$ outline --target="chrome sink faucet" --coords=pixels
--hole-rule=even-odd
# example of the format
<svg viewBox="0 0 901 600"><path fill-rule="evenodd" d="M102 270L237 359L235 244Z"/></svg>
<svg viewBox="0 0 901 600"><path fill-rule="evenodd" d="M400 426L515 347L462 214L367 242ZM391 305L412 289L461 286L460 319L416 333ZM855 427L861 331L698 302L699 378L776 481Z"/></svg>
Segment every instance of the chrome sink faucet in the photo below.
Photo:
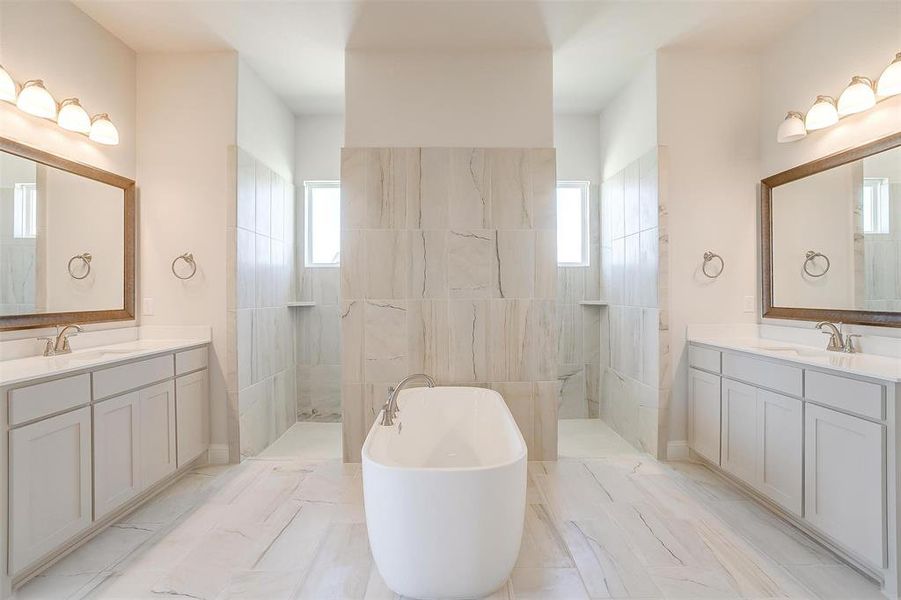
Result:
<svg viewBox="0 0 901 600"><path fill-rule="evenodd" d="M47 337L37 338L41 341L45 342L45 347L43 352L43 356L53 356L61 354L67 354L72 352L69 341L69 338L77 335L82 329L79 325L73 324L61 327L57 326L57 335L54 337ZM69 333L74 329L76 333Z"/></svg>
<svg viewBox="0 0 901 600"><path fill-rule="evenodd" d="M826 350L829 351L849 353L855 353L856 351L853 342L854 337L859 339L860 335L854 334L843 335L841 331L842 324L840 322L837 326L829 321L822 321L815 326L823 332L830 335Z"/></svg>
<svg viewBox="0 0 901 600"><path fill-rule="evenodd" d="M397 398L400 392L410 383L418 379L424 380L429 388L435 387L435 382L433 378L425 374L413 374L406 377L395 386L389 388L388 394L388 398L383 408L382 418L380 422L381 426L393 426L398 411Z"/></svg>

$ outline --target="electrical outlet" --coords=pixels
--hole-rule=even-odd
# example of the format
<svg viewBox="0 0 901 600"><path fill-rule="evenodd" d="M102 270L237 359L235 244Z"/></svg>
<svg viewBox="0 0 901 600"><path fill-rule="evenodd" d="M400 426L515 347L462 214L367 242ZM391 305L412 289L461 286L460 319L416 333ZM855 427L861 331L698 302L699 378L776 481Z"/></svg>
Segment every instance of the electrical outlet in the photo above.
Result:
<svg viewBox="0 0 901 600"><path fill-rule="evenodd" d="M743 301L743 309L745 313L751 313L755 312L755 296L744 296Z"/></svg>
<svg viewBox="0 0 901 600"><path fill-rule="evenodd" d="M154 313L153 298L144 298L142 306L142 314L146 316L152 316Z"/></svg>

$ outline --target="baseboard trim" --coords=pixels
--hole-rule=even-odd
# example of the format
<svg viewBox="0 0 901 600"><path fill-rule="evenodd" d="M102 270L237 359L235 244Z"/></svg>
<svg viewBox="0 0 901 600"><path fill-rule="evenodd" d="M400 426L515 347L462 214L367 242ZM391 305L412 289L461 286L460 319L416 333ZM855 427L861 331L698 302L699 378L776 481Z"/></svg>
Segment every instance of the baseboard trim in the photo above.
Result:
<svg viewBox="0 0 901 600"><path fill-rule="evenodd" d="M671 441L667 443L666 459L669 461L690 461L690 456L688 442L684 440L679 441Z"/></svg>
<svg viewBox="0 0 901 600"><path fill-rule="evenodd" d="M209 457L209 463L219 465L229 464L229 446L226 444L211 444L208 451Z"/></svg>

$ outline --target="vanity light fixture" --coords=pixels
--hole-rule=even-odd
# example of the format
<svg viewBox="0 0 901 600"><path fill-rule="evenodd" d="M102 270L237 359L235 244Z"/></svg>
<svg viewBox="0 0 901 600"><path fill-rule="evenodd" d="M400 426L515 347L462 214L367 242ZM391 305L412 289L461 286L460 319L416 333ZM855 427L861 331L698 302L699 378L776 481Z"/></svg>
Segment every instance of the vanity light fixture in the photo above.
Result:
<svg viewBox="0 0 901 600"><path fill-rule="evenodd" d="M783 121L779 126L777 132L777 143L783 143L796 141L806 137L807 133L804 121L804 115L796 111L789 111Z"/></svg>
<svg viewBox="0 0 901 600"><path fill-rule="evenodd" d="M85 134L91 133L91 118L82 106L77 98L69 98L61 101L57 121L58 125L67 130Z"/></svg>
<svg viewBox="0 0 901 600"><path fill-rule="evenodd" d="M15 104L17 96L17 85L8 72L0 64L0 101L3 101Z"/></svg>
<svg viewBox="0 0 901 600"><path fill-rule="evenodd" d="M878 80L876 88L876 92L879 97L883 98L895 95L901 93L901 52L899 52L894 59L883 71Z"/></svg>
<svg viewBox="0 0 901 600"><path fill-rule="evenodd" d="M837 106L838 114L841 117L861 112L870 108L876 104L876 97L872 82L869 78L861 76L854 76L849 84L839 97Z"/></svg>
<svg viewBox="0 0 901 600"><path fill-rule="evenodd" d="M809 109L805 118L805 126L808 132L831 126L838 122L839 117L834 98L830 96L819 95L811 108Z"/></svg>
<svg viewBox="0 0 901 600"><path fill-rule="evenodd" d="M57 104L53 97L44 86L43 81L39 80L29 80L23 85L16 102L17 107L21 110L35 116L48 119L55 119L57 114Z"/></svg>
<svg viewBox="0 0 901 600"><path fill-rule="evenodd" d="M119 137L118 130L109 118L109 114L101 113L94 116L91 120L91 124L89 136L91 140L104 145L117 145L119 142Z"/></svg>

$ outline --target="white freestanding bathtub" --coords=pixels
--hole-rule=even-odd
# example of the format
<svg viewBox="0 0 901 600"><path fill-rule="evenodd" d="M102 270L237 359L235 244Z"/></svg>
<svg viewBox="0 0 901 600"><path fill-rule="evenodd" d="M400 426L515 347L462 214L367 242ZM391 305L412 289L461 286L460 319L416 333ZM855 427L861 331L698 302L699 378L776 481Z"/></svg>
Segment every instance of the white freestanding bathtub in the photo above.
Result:
<svg viewBox="0 0 901 600"><path fill-rule="evenodd" d="M415 598L471 598L489 595L505 583L517 559L523 530L526 493L526 444L502 397L493 390L465 387L411 388L400 393L398 418L393 426L373 425L362 448L364 498L368 533L374 560L386 584L397 594Z"/></svg>

